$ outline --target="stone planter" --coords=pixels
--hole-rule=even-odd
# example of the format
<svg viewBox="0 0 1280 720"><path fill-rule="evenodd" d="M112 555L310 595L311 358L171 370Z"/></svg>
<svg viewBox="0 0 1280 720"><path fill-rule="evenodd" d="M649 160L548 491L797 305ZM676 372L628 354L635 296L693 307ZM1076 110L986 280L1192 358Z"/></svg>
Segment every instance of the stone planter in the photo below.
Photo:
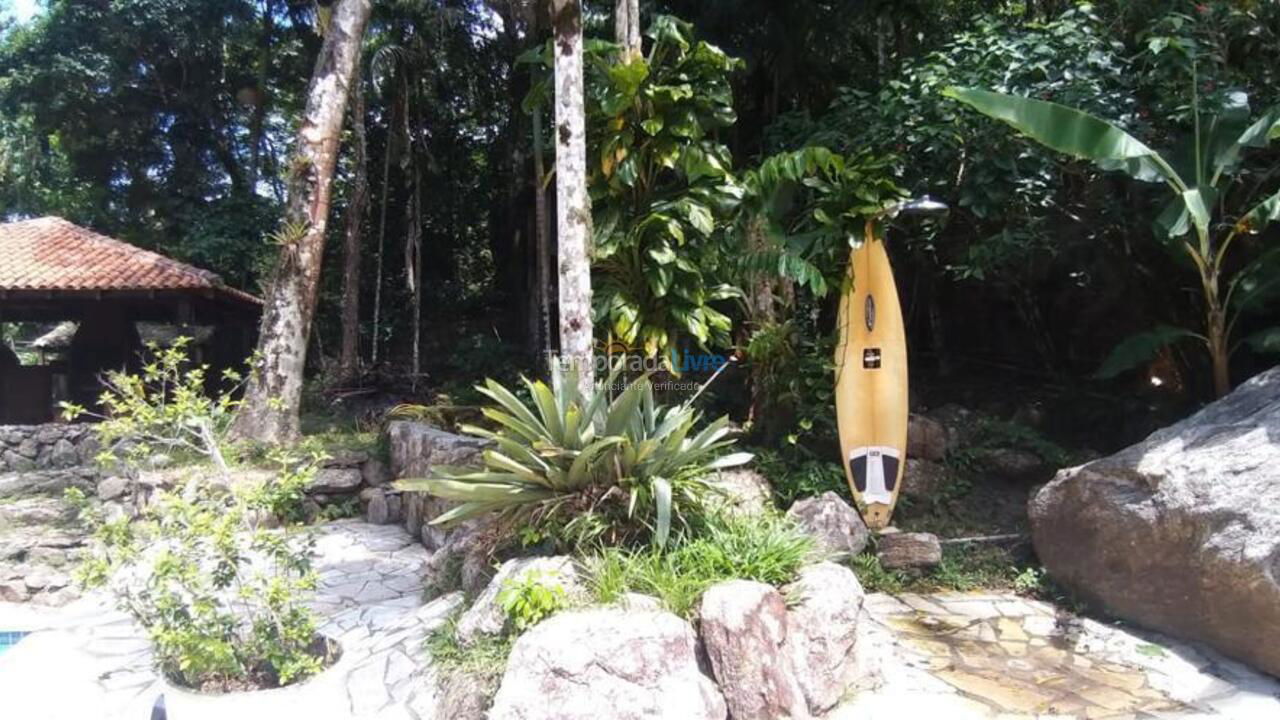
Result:
<svg viewBox="0 0 1280 720"><path fill-rule="evenodd" d="M162 676L156 686L156 696L163 695L167 716L176 720L225 720L229 718L342 717L349 703L346 685L355 659L340 651L340 656L333 664L308 680L281 688L216 694L198 692L188 688L177 686Z"/></svg>

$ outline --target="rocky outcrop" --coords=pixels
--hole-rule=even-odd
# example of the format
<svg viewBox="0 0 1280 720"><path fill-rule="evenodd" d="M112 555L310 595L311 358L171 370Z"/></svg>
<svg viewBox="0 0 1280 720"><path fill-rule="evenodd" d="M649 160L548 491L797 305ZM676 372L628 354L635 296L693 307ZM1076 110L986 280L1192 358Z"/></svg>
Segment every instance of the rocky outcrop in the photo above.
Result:
<svg viewBox="0 0 1280 720"><path fill-rule="evenodd" d="M482 461L482 453L489 443L482 439L450 433L425 423L408 421L394 421L389 424L387 430L390 452L390 476L396 479L429 477L433 466L479 466ZM453 504L419 491L402 494L402 520L406 528L413 536L421 539L426 548L433 550L441 549L449 539L451 531L429 525L430 521L452 508Z"/></svg>
<svg viewBox="0 0 1280 720"><path fill-rule="evenodd" d="M861 553L868 543L870 534L859 514L837 494L830 490L818 496L802 499L794 503L786 514L807 534L813 538L820 552L832 557L846 556L851 557Z"/></svg>
<svg viewBox="0 0 1280 720"><path fill-rule="evenodd" d="M49 471L93 465L100 446L92 424L51 423L39 425L0 425L0 473L11 472Z"/></svg>
<svg viewBox="0 0 1280 720"><path fill-rule="evenodd" d="M922 459L916 459L909 456L905 464L901 494L915 502L926 503L938 502L940 491L952 480L950 470L943 463Z"/></svg>
<svg viewBox="0 0 1280 720"><path fill-rule="evenodd" d="M774 509L772 488L767 478L757 471L749 468L737 468L715 472L705 479L712 491L708 501L711 505L720 507L729 514L743 516L757 515Z"/></svg>
<svg viewBox="0 0 1280 720"><path fill-rule="evenodd" d="M784 591L792 605L787 614L787 645L791 660L796 670L798 682L811 713L819 715L834 707L857 678L861 669L856 654L859 622L865 595L864 591L853 572L846 567L826 562L802 568L799 578Z"/></svg>
<svg viewBox="0 0 1280 720"><path fill-rule="evenodd" d="M907 457L936 462L944 459L950 447L950 436L946 427L941 422L924 415L910 414L908 424L907 447Z"/></svg>
<svg viewBox="0 0 1280 720"><path fill-rule="evenodd" d="M1036 552L1053 578L1107 612L1145 626L1203 642L1280 677L1280 367L1257 376L1198 413L1110 457L1062 471L1028 502Z"/></svg>
<svg viewBox="0 0 1280 720"><path fill-rule="evenodd" d="M788 646L788 621L786 605L781 595L770 585L742 580L718 583L707 590L700 605L700 623L701 637L716 681L734 720L797 720L810 718L808 708Z"/></svg>
<svg viewBox="0 0 1280 720"><path fill-rule="evenodd" d="M726 702L712 681L699 670L694 632L687 622L668 612L628 612L618 609L593 609L561 613L537 625L517 640L489 715L490 720L665 720L726 720Z"/></svg>
<svg viewBox="0 0 1280 720"><path fill-rule="evenodd" d="M931 533L893 533L880 536L878 540L877 555L882 566L888 569L922 569L934 567L940 563L942 558L942 551L939 539Z"/></svg>
<svg viewBox="0 0 1280 720"><path fill-rule="evenodd" d="M465 646L471 645L482 635L497 635L508 629L509 620L499 600L499 596L504 589L515 584L530 582L549 588L558 588L566 601L580 599L584 594L572 559L566 556L511 559L503 564L471 606L459 619L456 630L459 643Z"/></svg>

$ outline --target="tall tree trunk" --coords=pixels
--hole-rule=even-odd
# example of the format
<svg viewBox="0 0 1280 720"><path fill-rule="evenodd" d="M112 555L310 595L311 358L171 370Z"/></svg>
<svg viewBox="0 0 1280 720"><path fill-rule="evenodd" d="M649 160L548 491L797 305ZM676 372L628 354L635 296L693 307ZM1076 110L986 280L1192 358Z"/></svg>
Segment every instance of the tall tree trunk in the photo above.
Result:
<svg viewBox="0 0 1280 720"><path fill-rule="evenodd" d="M639 10L639 0L615 0L615 11L614 15L615 29L615 41L621 46L620 53L620 62L627 63L642 57L642 45Z"/></svg>
<svg viewBox="0 0 1280 720"><path fill-rule="evenodd" d="M406 272L411 273L411 284L413 302L412 372L411 386L415 391L421 370L420 358L422 293L423 272L421 196L421 174L415 162L413 173L413 188L409 208L410 213L408 237L412 252L412 263L406 263Z"/></svg>
<svg viewBox="0 0 1280 720"><path fill-rule="evenodd" d="M299 417L306 353L317 296L332 189L332 180L349 89L371 8L371 0L337 0L313 73L290 172L289 191L278 259L265 295L254 369L232 429L232 437L279 444L299 437Z"/></svg>
<svg viewBox="0 0 1280 720"><path fill-rule="evenodd" d="M357 72L354 77L351 93L351 109L354 144L353 150L354 177L346 222L341 325L342 329L339 374L344 382L356 377L359 358L359 346L361 250L362 227L368 204L367 145L365 126L365 106L362 80Z"/></svg>
<svg viewBox="0 0 1280 720"><path fill-rule="evenodd" d="M262 147L264 142L265 123L268 107L268 90L275 23L275 0L268 0L264 3L262 33L259 38L259 55L257 61L257 82L254 92L255 104L251 118L249 131L250 141L251 165L249 169L249 191L255 193L261 170Z"/></svg>
<svg viewBox="0 0 1280 720"><path fill-rule="evenodd" d="M590 394L594 386L593 331L591 312L590 241L592 229L591 207L587 189L583 63L582 0L551 0L555 55L555 72L556 172L558 231L560 337L561 361L577 371L578 384L584 394Z"/></svg>
<svg viewBox="0 0 1280 720"><path fill-rule="evenodd" d="M381 186L380 213L376 259L376 266L371 346L371 365L376 365L379 358L381 307L382 291L384 271L384 256L389 189L389 176L391 164L393 134L389 126L384 151L385 155Z"/></svg>
<svg viewBox="0 0 1280 720"><path fill-rule="evenodd" d="M536 278L540 335L539 340L542 360L549 363L553 349L551 321L550 276L550 251L546 188L547 178L543 156L544 147L542 110L538 108L533 112L532 121L534 152L534 170Z"/></svg>

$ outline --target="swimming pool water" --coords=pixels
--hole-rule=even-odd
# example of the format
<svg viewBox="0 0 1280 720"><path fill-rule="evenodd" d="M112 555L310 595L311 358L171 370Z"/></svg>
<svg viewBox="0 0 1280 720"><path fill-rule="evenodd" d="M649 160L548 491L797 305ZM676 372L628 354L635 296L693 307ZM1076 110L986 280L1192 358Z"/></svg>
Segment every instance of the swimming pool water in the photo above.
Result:
<svg viewBox="0 0 1280 720"><path fill-rule="evenodd" d="M16 645L19 640L27 634L26 632L8 631L0 631L0 656L12 646Z"/></svg>

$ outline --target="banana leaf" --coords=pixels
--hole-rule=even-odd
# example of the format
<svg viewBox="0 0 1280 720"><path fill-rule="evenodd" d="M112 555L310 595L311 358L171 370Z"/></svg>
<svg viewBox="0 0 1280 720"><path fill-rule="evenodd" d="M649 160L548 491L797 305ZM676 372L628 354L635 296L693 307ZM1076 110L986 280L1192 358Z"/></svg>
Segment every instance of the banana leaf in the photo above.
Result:
<svg viewBox="0 0 1280 720"><path fill-rule="evenodd" d="M1105 170L1122 170L1136 179L1148 182L1167 182L1183 193L1189 187L1161 155L1117 126L1081 111L1056 103L972 88L947 87L942 94L970 106L988 116L1006 123L1022 134L1055 151L1093 162Z"/></svg>

